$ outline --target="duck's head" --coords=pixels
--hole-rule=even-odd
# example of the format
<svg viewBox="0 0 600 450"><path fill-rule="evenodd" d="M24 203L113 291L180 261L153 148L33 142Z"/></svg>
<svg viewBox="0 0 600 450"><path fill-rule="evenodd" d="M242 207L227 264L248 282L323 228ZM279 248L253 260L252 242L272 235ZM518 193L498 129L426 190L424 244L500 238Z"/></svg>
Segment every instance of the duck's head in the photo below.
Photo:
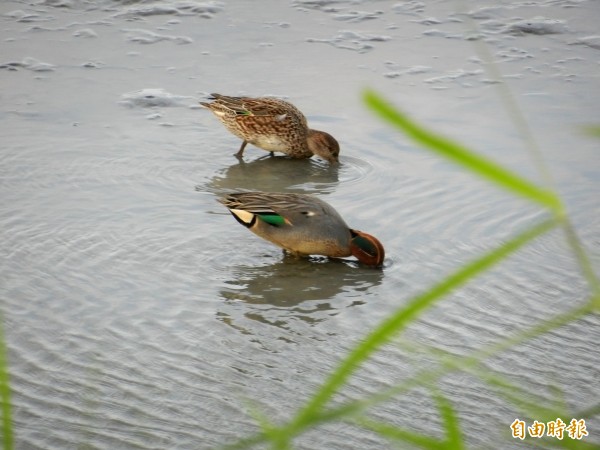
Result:
<svg viewBox="0 0 600 450"><path fill-rule="evenodd" d="M309 150L314 154L326 160L331 164L335 164L339 162L339 155L340 149L339 144L335 138L326 132L315 130L309 130L307 141Z"/></svg>
<svg viewBox="0 0 600 450"><path fill-rule="evenodd" d="M351 237L350 246L351 254L358 259L358 261L365 265L375 267L380 267L383 263L385 256L385 250L379 240L373 236L360 231L350 229Z"/></svg>

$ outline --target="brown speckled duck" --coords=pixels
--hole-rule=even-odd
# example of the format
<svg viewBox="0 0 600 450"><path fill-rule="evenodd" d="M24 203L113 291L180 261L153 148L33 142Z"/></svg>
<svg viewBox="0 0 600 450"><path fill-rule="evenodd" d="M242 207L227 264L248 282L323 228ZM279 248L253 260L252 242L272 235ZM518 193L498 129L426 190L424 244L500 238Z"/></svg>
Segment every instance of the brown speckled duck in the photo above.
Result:
<svg viewBox="0 0 600 450"><path fill-rule="evenodd" d="M276 98L267 98L233 97L213 93L210 98L211 102L199 102L205 107L209 109L225 126L229 131L244 141L235 156L241 157L247 144L250 143L262 149L272 152L282 152L291 158L304 159L316 155L332 164L337 163L340 149L337 141L328 133L308 128L307 120L300 110L290 103Z"/></svg>
<svg viewBox="0 0 600 450"><path fill-rule="evenodd" d="M331 205L313 196L304 194L252 192L230 193L219 199L229 210L238 222L257 235L271 242L296 256L320 255L331 257L344 257L353 256L367 266L380 267L384 261L385 253L383 246L376 238L366 233L349 228L343 219Z"/></svg>

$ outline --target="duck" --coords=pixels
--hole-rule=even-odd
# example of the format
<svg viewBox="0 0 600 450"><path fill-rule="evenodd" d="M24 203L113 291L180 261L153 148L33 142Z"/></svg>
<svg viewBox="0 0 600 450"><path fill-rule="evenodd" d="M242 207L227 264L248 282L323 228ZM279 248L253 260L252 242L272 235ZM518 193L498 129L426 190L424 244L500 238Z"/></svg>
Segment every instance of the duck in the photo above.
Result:
<svg viewBox="0 0 600 450"><path fill-rule="evenodd" d="M306 257L310 255L319 255L335 258L354 256L361 264L371 267L381 267L385 257L384 247L378 239L371 235L349 227L337 211L329 204L313 195L296 193L238 192L234 192L217 199L224 205L238 222L260 237L280 247L286 252L298 257Z"/></svg>
<svg viewBox="0 0 600 450"><path fill-rule="evenodd" d="M326 132L310 129L306 119L302 112L292 104L281 99L266 97L236 97L212 93L209 98L210 102L199 102L202 106L210 110L223 124L229 131L243 141L239 150L234 156L241 158L248 143L270 152L281 152L294 159L305 159L316 155L331 164L337 164L339 160L340 146L336 139Z"/></svg>

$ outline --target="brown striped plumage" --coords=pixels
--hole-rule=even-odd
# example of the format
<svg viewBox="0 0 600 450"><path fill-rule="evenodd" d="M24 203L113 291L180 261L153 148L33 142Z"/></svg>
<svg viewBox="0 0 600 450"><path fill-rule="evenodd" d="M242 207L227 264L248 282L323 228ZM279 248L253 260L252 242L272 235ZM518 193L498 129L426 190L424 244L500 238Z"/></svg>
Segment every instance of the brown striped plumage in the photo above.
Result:
<svg viewBox="0 0 600 450"><path fill-rule="evenodd" d="M232 97L218 94L211 94L211 102L200 102L220 120L229 131L244 141L235 156L242 157L247 142L270 152L282 152L292 158L303 159L316 155L331 163L338 163L339 144L330 134L321 131L309 129L306 118L299 109L290 103L279 99L268 98Z"/></svg>

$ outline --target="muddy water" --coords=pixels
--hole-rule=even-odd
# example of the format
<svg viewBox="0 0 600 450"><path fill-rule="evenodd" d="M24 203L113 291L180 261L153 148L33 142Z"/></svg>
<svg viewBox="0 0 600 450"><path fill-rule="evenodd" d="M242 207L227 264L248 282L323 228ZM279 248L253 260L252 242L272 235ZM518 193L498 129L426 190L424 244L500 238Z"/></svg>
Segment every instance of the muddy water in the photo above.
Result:
<svg viewBox="0 0 600 450"><path fill-rule="evenodd" d="M255 400L268 417L284 421L306 400L347 350L393 310L459 266L544 217L544 212L493 188L417 147L371 115L359 100L362 88L373 87L421 122L480 151L534 181L543 182L539 171L472 42L484 41L529 124L580 237L597 262L600 169L596 142L580 132L580 125L599 121L599 3L592 1L483 2L467 6L468 15L457 13L455 2L390 2L270 1L257 8L250 2L35 1L4 1L0 6L1 147L0 151L1 303L9 354L17 448L180 449L214 448L257 429L247 410L247 398ZM582 303L588 291L561 233L553 231L427 313L402 336L402 346L388 346L361 369L339 399L357 398L402 381L433 361L425 346L464 355ZM378 236L389 254L383 271L366 270L349 261L293 260L241 228L214 199L236 188L313 193L332 203L352 226ZM342 164L334 169L317 160L289 161L248 146L243 162L232 157L240 142L197 105L209 92L282 96L304 110L312 127L334 134L342 145ZM550 384L560 384L572 413L589 408L599 396L597 343L600 325L592 316L489 360L486 364L524 389L548 397ZM522 413L474 377L458 373L439 382L457 410L468 442L475 448L528 448L528 442L511 439L509 424ZM374 417L415 430L439 434L440 419L428 392L415 389L372 411ZM297 439L298 449L388 448L387 441L354 426L334 424ZM600 430L600 422L590 419L587 430Z"/></svg>

